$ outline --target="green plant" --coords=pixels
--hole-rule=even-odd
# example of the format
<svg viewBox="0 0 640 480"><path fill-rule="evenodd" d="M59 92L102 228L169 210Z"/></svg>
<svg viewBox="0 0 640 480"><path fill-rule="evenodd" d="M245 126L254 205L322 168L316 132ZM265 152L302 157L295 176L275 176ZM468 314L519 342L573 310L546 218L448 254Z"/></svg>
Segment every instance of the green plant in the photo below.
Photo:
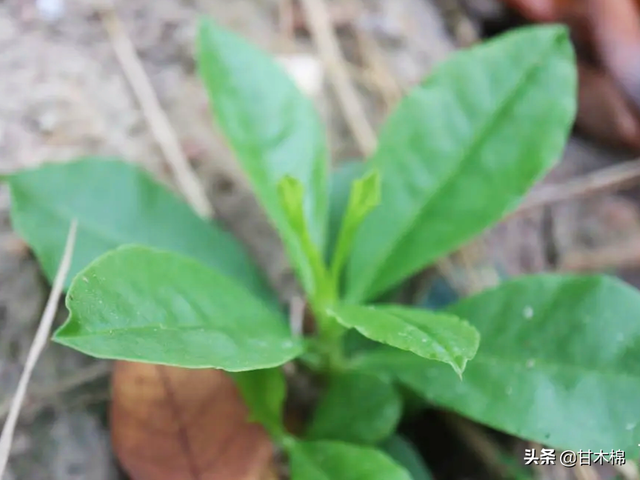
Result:
<svg viewBox="0 0 640 480"><path fill-rule="evenodd" d="M537 275L512 280L438 311L381 301L413 275L499 221L557 161L567 140L576 112L576 66L566 30L560 26L525 27L450 57L405 97L383 126L377 151L365 163L348 165L329 176L324 132L310 100L300 93L270 57L226 30L204 20L198 36L198 65L219 125L251 182L256 195L279 234L314 315L318 333L303 338L291 332L281 305L240 244L218 224L202 221L184 204L134 166L114 159L89 158L17 173L7 178L11 189L13 225L33 249L49 279L55 274L71 219L78 219L78 235L66 300L70 315L53 339L92 356L195 368L219 368L232 373L255 419L289 455L293 479L358 478L393 480L426 477L415 468L415 454L393 434L403 411L402 386L428 402L454 410L477 421L515 435L560 448L632 451L639 439L637 400L640 390L640 297L634 289L610 277ZM285 431L282 412L287 387L281 365L294 360L320 376L327 386L302 440ZM386 442L394 442L397 462L377 448Z"/></svg>

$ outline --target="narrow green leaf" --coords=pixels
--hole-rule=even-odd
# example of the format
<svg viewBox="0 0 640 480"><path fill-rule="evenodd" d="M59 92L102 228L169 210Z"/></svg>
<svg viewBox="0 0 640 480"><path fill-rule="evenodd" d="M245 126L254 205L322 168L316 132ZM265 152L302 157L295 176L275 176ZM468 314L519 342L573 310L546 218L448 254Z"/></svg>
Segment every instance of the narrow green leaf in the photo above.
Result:
<svg viewBox="0 0 640 480"><path fill-rule="evenodd" d="M410 474L412 480L433 480L433 477L424 461L422 456L418 451L413 444L401 435L396 434L385 440L379 447L399 464L405 467Z"/></svg>
<svg viewBox="0 0 640 480"><path fill-rule="evenodd" d="M284 374L281 368L264 369L240 372L232 374L235 381L242 394L243 398L251 413L250 421L258 422L268 430L272 437L279 438L283 437L285 430L283 420L283 406L286 395L286 383Z"/></svg>
<svg viewBox="0 0 640 480"><path fill-rule="evenodd" d="M197 216L189 206L135 165L114 159L93 157L60 164L47 164L36 169L24 170L8 177L11 196L11 218L13 227L34 251L48 279L52 282L62 256L70 222L75 218L78 222L77 238L71 268L65 284L67 289L77 273L102 254L114 248L127 244L135 243L188 255L208 266L229 276L248 288L251 292L275 305L278 300L244 249L234 237L215 222L206 222Z"/></svg>
<svg viewBox="0 0 640 480"><path fill-rule="evenodd" d="M566 27L552 26L522 27L455 55L441 65L404 99L382 128L378 149L367 165L380 171L382 180L382 203L366 219L359 230L347 270L347 300L351 303L362 303L387 290L479 234L517 206L526 192L554 166L560 157L573 123L576 110L576 69L574 55Z"/></svg>
<svg viewBox="0 0 640 480"><path fill-rule="evenodd" d="M361 160L351 160L340 163L331 173L329 185L329 216L327 248L325 254L325 258L328 264L334 255L335 248L342 223L347 207L353 182L357 179L363 176L366 172L366 164Z"/></svg>
<svg viewBox="0 0 640 480"><path fill-rule="evenodd" d="M287 174L303 183L306 193L303 206L311 238L320 249L324 249L327 218L327 153L325 133L312 101L298 90L293 81L280 65L268 54L231 32L208 20L203 20L200 25L197 46L198 70L208 93L215 119L237 156L253 187L255 194L279 232L304 286L311 283L311 271L297 237L288 222L279 202L276 186L279 180Z"/></svg>
<svg viewBox="0 0 640 480"><path fill-rule="evenodd" d="M332 279L330 277L321 254L309 233L302 206L304 199L304 186L296 179L290 176L285 176L279 182L277 188L280 201L292 230L298 238L306 260L311 269L312 274L311 281L307 287L307 294L311 297L311 301L332 301L335 296Z"/></svg>
<svg viewBox="0 0 640 480"><path fill-rule="evenodd" d="M350 372L332 377L327 389L324 393L316 409L311 423L306 433L306 437L313 440L339 440L354 443L374 444L391 435L399 422L402 412L402 398L391 383L370 374Z"/></svg>
<svg viewBox="0 0 640 480"><path fill-rule="evenodd" d="M386 358L379 357L377 362L367 360L367 369L380 373L386 369L429 401L454 410L474 420L510 434L561 449L636 451L640 429L639 401L640 389L640 292L616 279L596 276L535 275L505 282L500 286L464 300L450 307L450 312L467 317L483 336L479 351L467 368L462 382L452 378L440 366L404 355L404 362L388 348Z"/></svg>
<svg viewBox="0 0 640 480"><path fill-rule="evenodd" d="M368 172L361 178L353 182L348 202L344 216L333 259L331 265L331 277L337 282L353 245L354 238L358 228L369 213L373 209L380 203L380 174L375 170Z"/></svg>
<svg viewBox="0 0 640 480"><path fill-rule="evenodd" d="M312 273L311 281L307 288L307 293L313 301L317 298L327 299L333 298L333 286L323 259L309 232L302 207L304 200L304 186L296 179L286 174L278 183L278 195L282 206L292 229L298 240Z"/></svg>
<svg viewBox="0 0 640 480"><path fill-rule="evenodd" d="M406 469L396 463L381 451L371 447L364 447L336 441L294 441L288 447L291 475L291 480L412 480Z"/></svg>
<svg viewBox="0 0 640 480"><path fill-rule="evenodd" d="M230 371L242 371L279 366L302 353L302 344L292 337L286 324L280 316L227 277L183 255L140 246L124 246L104 254L79 273L72 283L65 301L71 316L57 331L53 340L94 357L162 364L191 368L218 368Z"/></svg>
<svg viewBox="0 0 640 480"><path fill-rule="evenodd" d="M424 310L390 305L370 306L344 305L333 308L329 314L346 327L355 329L367 338L390 345L402 350L406 350L426 359L448 363L460 377L468 361L473 358L477 350L480 338L476 329L463 320L451 314L437 313Z"/></svg>

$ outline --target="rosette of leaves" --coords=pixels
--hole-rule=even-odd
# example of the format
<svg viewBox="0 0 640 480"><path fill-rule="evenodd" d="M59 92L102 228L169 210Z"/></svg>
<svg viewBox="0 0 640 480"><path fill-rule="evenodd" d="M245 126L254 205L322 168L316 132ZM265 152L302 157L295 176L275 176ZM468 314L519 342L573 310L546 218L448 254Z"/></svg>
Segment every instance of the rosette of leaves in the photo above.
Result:
<svg viewBox="0 0 640 480"><path fill-rule="evenodd" d="M400 480L429 477L412 447L394 434L404 409L400 388L408 388L429 403L453 410L476 421L511 434L559 448L632 451L639 437L637 401L640 393L640 295L621 281L602 276L535 275L512 280L441 309L387 303L386 294L502 219L560 159L576 113L576 65L566 28L554 25L521 28L451 56L406 95L380 129L378 149L368 159L331 172L324 130L314 107L268 54L211 21L203 20L197 37L197 68L208 93L214 117L250 181L256 197L279 234L314 317L316 332L303 338L291 332L285 311L241 244L219 224L200 219L189 207L135 166L116 159L86 158L9 175L13 226L31 246L49 279L55 274L71 219L78 220L78 233L66 301L70 317L56 332L53 340L95 357L194 368L216 368L232 373L253 416L288 454L292 479L343 479ZM294 360L325 378L323 394L303 435L295 436L285 430L282 411L287 387L281 366ZM359 349L347 348L347 338L366 340Z"/></svg>

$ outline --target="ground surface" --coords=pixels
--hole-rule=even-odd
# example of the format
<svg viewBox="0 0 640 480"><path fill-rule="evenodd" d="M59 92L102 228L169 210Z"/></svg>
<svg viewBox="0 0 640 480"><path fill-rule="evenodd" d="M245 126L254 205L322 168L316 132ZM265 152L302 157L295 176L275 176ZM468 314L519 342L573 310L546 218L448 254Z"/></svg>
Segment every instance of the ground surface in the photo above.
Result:
<svg viewBox="0 0 640 480"><path fill-rule="evenodd" d="M161 155L130 90L92 1L58 0L63 9L59 20L47 20L31 0L6 0L0 6L0 172L32 166L44 161L63 161L83 154L115 155L140 163L166 182L170 179ZM219 217L249 245L285 299L294 287L275 238L256 207L234 162L212 129L204 95L193 70L192 41L198 13L206 13L278 55L315 51L309 41L286 42L278 25L278 0L130 0L116 2L116 7L176 131L210 193ZM51 480L113 480L120 477L111 454L104 419L106 367L66 348L50 345L40 361L31 385L32 401L27 407L15 441L8 479ZM489 249L510 274L549 269L568 255L638 236L640 219L636 206L628 198L604 196L566 204L542 215L541 211L505 224L487 236ZM377 42L379 57L373 55L401 87L409 87L471 34L470 26L459 19L451 1L405 0L383 1L365 0L353 3L362 10L355 17ZM8 193L0 187L0 416L7 413L2 403L13 393L48 290L33 259L12 233L7 215ZM332 91L326 84L315 96L319 107L329 124L332 149L337 160L360 155L347 129ZM626 157L599 150L581 140L574 140L561 167L547 181L559 181ZM372 76L374 86L363 90L372 123L378 126L395 91L393 86L380 87L380 74ZM349 34L343 40L353 62L359 62L359 43ZM67 388L80 374L87 377L78 388ZM447 6L444 17L438 7Z"/></svg>

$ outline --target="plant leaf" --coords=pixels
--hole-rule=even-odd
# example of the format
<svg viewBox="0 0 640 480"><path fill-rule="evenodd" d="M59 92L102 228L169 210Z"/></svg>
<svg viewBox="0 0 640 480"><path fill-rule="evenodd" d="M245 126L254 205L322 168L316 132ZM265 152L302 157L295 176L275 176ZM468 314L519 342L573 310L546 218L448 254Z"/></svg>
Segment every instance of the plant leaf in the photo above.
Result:
<svg viewBox="0 0 640 480"><path fill-rule="evenodd" d="M371 170L362 177L353 182L349 198L344 215L341 228L333 258L331 264L331 277L337 282L350 253L357 230L370 211L374 209L380 203L380 174L375 170Z"/></svg>
<svg viewBox="0 0 640 480"><path fill-rule="evenodd" d="M372 375L364 373L350 372L333 376L316 409L310 425L306 433L306 437L312 440L338 440L354 443L374 444L391 435L395 429L401 417L402 411L402 400L399 394L391 383Z"/></svg>
<svg viewBox="0 0 640 480"><path fill-rule="evenodd" d="M298 239L312 273L311 282L307 287L307 293L312 301L333 301L335 294L332 281L320 252L310 236L302 207L304 200L304 186L295 178L287 175L280 180L277 186L279 198L289 223Z"/></svg>
<svg viewBox="0 0 640 480"><path fill-rule="evenodd" d="M454 55L441 65L404 99L382 128L377 151L368 163L368 168L379 169L382 180L382 203L366 219L358 232L347 272L347 302L364 303L455 249L499 220L506 212L515 208L523 196L559 159L572 126L576 111L576 71L574 55L566 27L556 26L535 26L521 28Z"/></svg>
<svg viewBox="0 0 640 480"><path fill-rule="evenodd" d="M329 215L328 238L325 258L328 264L333 256L344 215L346 211L353 182L364 175L367 172L365 163L361 160L350 160L341 162L331 173L329 185Z"/></svg>
<svg viewBox="0 0 640 480"><path fill-rule="evenodd" d="M399 349L409 351L423 358L448 363L460 377L468 360L473 358L477 350L480 338L476 329L463 320L453 315L391 305L369 306L343 305L334 308L329 312L335 319L346 327L355 329L367 338L390 345Z"/></svg>
<svg viewBox="0 0 640 480"><path fill-rule="evenodd" d="M638 402L640 393L640 292L616 279L596 276L535 275L508 281L497 287L461 301L449 308L450 312L467 317L483 336L477 355L467 368L462 382L453 379L439 366L404 355L404 361L390 358L390 348L386 358L367 362L367 368L380 373L385 369L429 401L451 409L476 421L510 434L557 448L631 451L637 446L640 429Z"/></svg>
<svg viewBox="0 0 640 480"><path fill-rule="evenodd" d="M304 210L311 237L320 250L324 250L327 216L327 153L325 133L311 99L300 92L284 69L267 54L235 34L208 20L203 20L200 25L197 46L198 70L210 99L215 119L237 156L253 187L255 194L279 232L287 250L305 288L311 283L311 271L297 237L288 222L280 204L277 193L277 182L287 174L299 180L305 188Z"/></svg>
<svg viewBox="0 0 640 480"><path fill-rule="evenodd" d="M292 480L412 480L405 468L397 464L381 451L371 447L364 447L336 441L295 441L288 446Z"/></svg>
<svg viewBox="0 0 640 480"><path fill-rule="evenodd" d="M291 360L302 352L302 343L292 337L283 318L225 276L185 256L140 246L124 246L105 254L81 271L70 287L66 302L71 316L57 331L53 340L95 357L137 361L193 368L218 368L230 371L241 371L274 367Z"/></svg>
<svg viewBox="0 0 640 480"><path fill-rule="evenodd" d="M433 477L425 463L423 458L414 445L401 435L396 434L390 437L380 444L380 448L388 454L393 459L398 463L407 469L411 476L412 480L433 480Z"/></svg>
<svg viewBox="0 0 640 480"><path fill-rule="evenodd" d="M233 381L222 370L202 369L186 369L132 362L115 362L111 383L110 422L111 436L114 452L131 480L254 480L277 479L276 466L273 460L274 447L267 433L261 426L247 421L248 411Z"/></svg>
<svg viewBox="0 0 640 480"><path fill-rule="evenodd" d="M227 275L273 305L277 305L277 299L244 249L231 234L214 222L208 223L197 216L189 206L135 165L110 158L88 157L65 163L44 165L36 169L26 170L8 176L11 195L11 218L13 227L34 251L48 279L52 281L61 259L69 226L74 217L78 222L77 239L70 271L66 281L66 289L77 273L102 254L116 247L132 243L145 245L188 255L208 266Z"/></svg>
<svg viewBox="0 0 640 480"><path fill-rule="evenodd" d="M285 431L283 419L283 406L286 395L286 382L282 368L271 368L234 373L232 377L241 391L243 398L251 413L250 419L259 423L265 427L273 437L279 438L283 436Z"/></svg>

